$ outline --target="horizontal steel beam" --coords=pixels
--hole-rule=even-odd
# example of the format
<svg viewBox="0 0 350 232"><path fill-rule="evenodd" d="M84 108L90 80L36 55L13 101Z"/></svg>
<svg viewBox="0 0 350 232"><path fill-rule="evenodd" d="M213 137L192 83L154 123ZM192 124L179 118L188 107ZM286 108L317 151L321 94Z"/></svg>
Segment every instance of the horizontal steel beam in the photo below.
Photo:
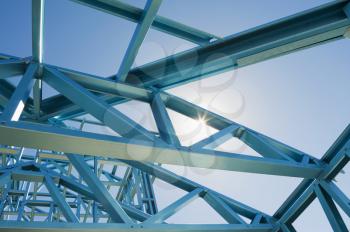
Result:
<svg viewBox="0 0 350 232"><path fill-rule="evenodd" d="M152 24L152 28L175 36L184 39L188 40L194 43L201 44L205 44L209 43L213 39L219 39L219 37L175 21L161 16L156 16ZM113 15L138 23L142 19L143 9L138 8L121 1L117 0L112 1L106 0L72 0L76 2Z"/></svg>
<svg viewBox="0 0 350 232"><path fill-rule="evenodd" d="M165 232L218 232L222 231L239 232L271 232L272 226L268 224L254 225L244 225L222 224L214 225L210 224L206 225L194 225L188 224L184 225L168 224L134 225L107 223L100 224L94 223L55 223L33 222L2 221L4 222L0 222L0 232L35 232L39 231L56 232L98 232L102 231L107 232Z"/></svg>
<svg viewBox="0 0 350 232"><path fill-rule="evenodd" d="M5 125L0 125L0 144L12 145L17 146L59 151L67 153L86 154L96 156L103 156L121 159L153 162L165 164L183 165L188 166L245 172L312 178L318 177L322 169L319 166L265 158L208 150L192 151L184 147L178 149L150 142L124 138L70 130L47 126L41 126L34 124L9 122Z"/></svg>

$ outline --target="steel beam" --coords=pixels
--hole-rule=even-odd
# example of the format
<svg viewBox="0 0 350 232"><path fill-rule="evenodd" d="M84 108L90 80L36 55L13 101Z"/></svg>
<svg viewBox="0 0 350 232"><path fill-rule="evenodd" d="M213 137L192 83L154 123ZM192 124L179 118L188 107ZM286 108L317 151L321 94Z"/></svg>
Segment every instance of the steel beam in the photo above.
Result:
<svg viewBox="0 0 350 232"><path fill-rule="evenodd" d="M26 60L16 59L3 59L5 60L0 60L0 79L2 79L14 76L23 74L27 65L25 61Z"/></svg>
<svg viewBox="0 0 350 232"><path fill-rule="evenodd" d="M201 140L194 144L190 146L190 149L194 150L204 148L210 149L214 149L225 142L233 137L238 129L241 128L237 125L233 124L233 125L227 127L202 140Z"/></svg>
<svg viewBox="0 0 350 232"><path fill-rule="evenodd" d="M170 217L182 208L184 207L192 201L199 197L200 195L203 191L204 190L199 188L192 191L179 199L163 209L142 223L145 224L154 224L163 223L166 219Z"/></svg>
<svg viewBox="0 0 350 232"><path fill-rule="evenodd" d="M206 225L193 225L189 224L183 225L166 224L148 225L132 225L132 226L124 224L106 223L101 224L93 223L86 223L82 224L70 223L56 223L34 222L23 222L5 221L0 223L0 232L34 232L38 231L57 232L98 232L102 231L107 232L113 232L117 231L124 232L225 232L271 232L272 226L268 224L264 225L234 225L230 224L214 225L210 224Z"/></svg>
<svg viewBox="0 0 350 232"><path fill-rule="evenodd" d="M152 28L189 41L202 45L209 43L213 39L219 39L219 37L175 21L158 15L155 19L152 24ZM133 6L121 1L117 0L112 1L108 0L100 0L96 1L92 0L72 0L76 2L93 8L104 12L110 14L138 23L142 19L143 11L142 9Z"/></svg>
<svg viewBox="0 0 350 232"><path fill-rule="evenodd" d="M44 0L32 0L32 50L33 60L36 62L42 63L43 61L43 39L44 19Z"/></svg>
<svg viewBox="0 0 350 232"><path fill-rule="evenodd" d="M326 193L328 195L337 203L348 216L350 219L350 200L338 187L338 186L331 181L320 181L320 185L322 188Z"/></svg>
<svg viewBox="0 0 350 232"><path fill-rule="evenodd" d="M77 170L81 176L90 188L92 192L94 192L96 197L106 210L109 214L114 222L125 223L130 225L134 223L125 212L118 202L114 200L104 185L100 181L96 175L90 168L86 163L83 156L71 154L65 154Z"/></svg>
<svg viewBox="0 0 350 232"><path fill-rule="evenodd" d="M247 224L242 220L244 219L240 218L238 214L231 208L221 199L214 194L210 192L206 192L203 198L219 215L220 215L230 224Z"/></svg>
<svg viewBox="0 0 350 232"><path fill-rule="evenodd" d="M60 209L65 218L66 218L67 222L73 222L77 223L80 221L79 220L73 212L71 208L66 201L62 194L49 175L45 175L45 184L53 200L57 205Z"/></svg>
<svg viewBox="0 0 350 232"><path fill-rule="evenodd" d="M307 187L297 199L290 206L282 215L280 219L279 218L280 223L288 224L289 223L293 223L300 215L312 202L315 198L316 196L314 192L314 189L312 185L308 186Z"/></svg>
<svg viewBox="0 0 350 232"><path fill-rule="evenodd" d="M34 84L34 76L38 68L37 64L34 63L29 65L26 71L11 97L10 101L7 104L0 118L0 121L6 122L7 121L18 121L25 106L25 104L30 94L32 88Z"/></svg>
<svg viewBox="0 0 350 232"><path fill-rule="evenodd" d="M177 147L181 146L180 142L177 136L171 120L169 116L164 103L161 97L160 93L155 93L152 100L151 104L150 104L157 127L159 132L160 136L166 143L171 144Z"/></svg>
<svg viewBox="0 0 350 232"><path fill-rule="evenodd" d="M15 86L13 86L10 82L6 81L8 80L0 79L0 105L4 108L5 108L9 100L13 94L15 90ZM28 107L27 106L27 105L29 106L32 105L33 101L33 100L30 96L27 101L28 104L27 104L24 110L26 111L24 112L23 112L27 117L30 116L30 112Z"/></svg>
<svg viewBox="0 0 350 232"><path fill-rule="evenodd" d="M124 82L137 55L139 49L156 15L161 4L162 0L148 0L146 4L145 8L135 30L124 57L120 66L117 74L116 79L122 82Z"/></svg>
<svg viewBox="0 0 350 232"><path fill-rule="evenodd" d="M96 156L102 156L130 160L146 161L151 162L209 168L246 172L259 173L276 175L295 176L309 178L314 178L318 176L321 171L320 167L316 165L298 163L294 163L287 161L256 157L231 153L217 151L205 150L204 149L199 152L191 151L186 148L177 149L160 144L138 140L96 134L64 129L49 127L17 122L18 123L7 123L7 125L0 125L0 143L3 144L59 151L68 153L85 154Z"/></svg>
<svg viewBox="0 0 350 232"><path fill-rule="evenodd" d="M323 188L318 184L314 184L314 189L318 199L319 200L324 211L333 230L333 231L338 232L344 232L348 231L346 226L336 206L327 192L323 190Z"/></svg>

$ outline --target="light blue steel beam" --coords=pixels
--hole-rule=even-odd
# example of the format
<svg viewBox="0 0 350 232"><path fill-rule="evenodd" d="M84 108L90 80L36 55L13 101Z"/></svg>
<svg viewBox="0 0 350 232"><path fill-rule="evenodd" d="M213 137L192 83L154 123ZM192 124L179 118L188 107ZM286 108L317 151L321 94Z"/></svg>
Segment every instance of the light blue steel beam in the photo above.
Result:
<svg viewBox="0 0 350 232"><path fill-rule="evenodd" d="M44 36L44 12L45 0L32 0L32 58L34 62L38 62L40 65L38 74L40 78L42 71L41 63L43 62ZM33 90L34 108L34 112L35 118L40 118L40 112L42 97L42 79L37 79L34 86Z"/></svg>
<svg viewBox="0 0 350 232"><path fill-rule="evenodd" d="M67 222L72 222L77 223L80 221L79 220L73 212L71 208L66 201L62 194L57 187L52 179L49 175L45 175L45 180L44 182L52 198L55 203L59 208L64 216L66 218Z"/></svg>
<svg viewBox="0 0 350 232"><path fill-rule="evenodd" d="M170 217L180 210L194 200L198 198L203 191L203 189L199 188L197 188L179 199L163 209L142 223L145 224L152 224L163 223L166 219Z"/></svg>
<svg viewBox="0 0 350 232"><path fill-rule="evenodd" d="M137 55L139 49L156 15L161 4L162 0L147 0L146 6L134 32L131 40L129 44L125 55L120 66L117 74L116 79L122 82L124 82Z"/></svg>
<svg viewBox="0 0 350 232"><path fill-rule="evenodd" d="M288 224L289 223L293 223L300 215L312 202L315 199L316 195L314 191L313 185L311 183L302 193L285 212L284 212L279 220L280 223ZM315 182L311 180L313 184Z"/></svg>
<svg viewBox="0 0 350 232"><path fill-rule="evenodd" d="M43 62L43 39L44 19L44 0L32 0L32 55L33 61L41 63Z"/></svg>
<svg viewBox="0 0 350 232"><path fill-rule="evenodd" d="M220 39L220 37L211 34L197 29L164 17L157 15L155 19L152 24L152 28L189 41L202 45L209 43L213 39ZM138 23L142 17L143 10L134 6L128 4L128 3L117 0L112 1L106 0L97 0L99 1L91 0L72 0L78 3L88 6L101 11Z"/></svg>
<svg viewBox="0 0 350 232"><path fill-rule="evenodd" d="M177 136L171 120L169 116L162 98L160 94L159 93L155 93L151 102L151 107L153 114L160 136L166 143L171 144L177 147L181 146L180 142Z"/></svg>
<svg viewBox="0 0 350 232"><path fill-rule="evenodd" d="M15 86L13 86L10 82L6 81L8 80L0 79L0 106L1 104L2 108L5 108L9 100L13 94L15 90ZM28 117L30 117L30 112L28 107L25 107L25 111L22 113ZM27 101L27 105L30 106L32 105L33 100L30 96Z"/></svg>
<svg viewBox="0 0 350 232"><path fill-rule="evenodd" d="M213 195L210 191L205 193L203 199L220 215L230 224L247 224L243 221L242 217L241 219L238 214L231 208L221 199L214 194Z"/></svg>
<svg viewBox="0 0 350 232"><path fill-rule="evenodd" d="M340 150L333 158L324 168L320 176L321 179L325 179L332 180L344 167L350 160L350 155L349 151L350 145L350 138L345 145L344 143L343 149Z"/></svg>
<svg viewBox="0 0 350 232"><path fill-rule="evenodd" d="M36 79L35 83L33 87L33 98L34 114L36 119L38 119L40 118L40 114L42 98L42 80L40 79Z"/></svg>
<svg viewBox="0 0 350 232"><path fill-rule="evenodd" d="M131 139L77 131L37 125L27 123L11 122L4 125L0 125L0 143L2 144L59 151L77 154L84 154L131 160L154 162L165 164L183 165L197 167L218 169L236 171L258 173L275 175L296 176L308 178L314 178L318 176L322 170L319 166L310 164L298 164L287 161L243 155L218 151L204 150L194 152L186 148L177 149L153 142L149 142L141 140Z"/></svg>
<svg viewBox="0 0 350 232"><path fill-rule="evenodd" d="M291 162L295 162L295 160L280 151L263 140L257 135L256 134L244 129L238 131L236 134L236 137L242 141L257 152L264 157L291 161Z"/></svg>
<svg viewBox="0 0 350 232"><path fill-rule="evenodd" d="M56 223L34 222L26 222L4 221L0 223L0 232L21 232L36 231L59 232L98 232L102 231L107 232L114 232L118 231L129 232L271 232L272 226L268 224L255 225L221 224L209 224L205 225L185 224L176 225L174 224L166 224L134 225L132 226L124 224L108 223Z"/></svg>
<svg viewBox="0 0 350 232"><path fill-rule="evenodd" d="M99 201L103 206L110 216L114 222L125 223L130 225L134 223L126 213L117 201L115 201L106 188L100 181L96 175L86 163L83 156L71 154L65 154L77 170L79 174L88 185Z"/></svg>
<svg viewBox="0 0 350 232"><path fill-rule="evenodd" d="M321 181L319 182L321 186L327 193L343 210L348 216L350 219L350 200L338 187L338 186L331 181Z"/></svg>
<svg viewBox="0 0 350 232"><path fill-rule="evenodd" d="M0 60L0 79L2 79L14 76L23 74L27 65L26 64L25 60L15 59L3 59L5 60Z"/></svg>
<svg viewBox="0 0 350 232"><path fill-rule="evenodd" d="M326 191L324 191L322 187L317 183L315 183L314 186L314 190L317 196L318 200L319 200L324 211L332 228L334 232L346 232L348 231L346 226L335 204L332 200L331 198Z"/></svg>
<svg viewBox="0 0 350 232"><path fill-rule="evenodd" d="M70 79L60 72L52 68L48 67L44 69L44 80L54 88L63 94L69 99L76 104L83 108L92 115L99 120L109 127L122 136L131 138L135 137L139 139L149 140L154 141L160 140L156 138L153 134L149 132L140 125L133 121L123 114L116 109L109 105L99 98Z"/></svg>
<svg viewBox="0 0 350 232"><path fill-rule="evenodd" d="M23 110L25 106L25 104L30 94L32 88L34 84L34 76L37 71L38 67L38 65L34 63L33 63L28 66L28 67L25 73L16 88L15 91L11 97L11 98L7 104L0 118L0 121L4 122L11 121L17 121L20 117Z"/></svg>
<svg viewBox="0 0 350 232"><path fill-rule="evenodd" d="M232 138L240 127L237 125L233 124L225 128L202 140L201 140L194 144L189 147L190 149L194 150L204 148L210 149L214 149L225 142Z"/></svg>

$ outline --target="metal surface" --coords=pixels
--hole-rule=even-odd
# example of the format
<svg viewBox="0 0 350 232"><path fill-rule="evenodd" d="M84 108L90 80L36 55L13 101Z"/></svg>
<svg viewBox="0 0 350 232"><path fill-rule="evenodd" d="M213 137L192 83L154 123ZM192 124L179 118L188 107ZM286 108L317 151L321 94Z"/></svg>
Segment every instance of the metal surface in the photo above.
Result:
<svg viewBox="0 0 350 232"><path fill-rule="evenodd" d="M225 38L221 38L157 15L161 0L149 0L144 10L116 0L73 0L78 3L138 23L118 72L110 77L100 77L44 63L43 41L44 35L44 0L32 0L32 58L21 58L0 53L0 153L1 157L0 178L0 231L193 231L253 231L280 232L295 231L292 224L314 200L318 199L334 231L348 231L339 211L350 217L350 200L333 180L350 160L350 126L346 128L334 144L320 160L316 158L251 129L168 93L163 90L227 71L349 36L350 20L350 3L346 1L335 1ZM305 178L273 215L262 212L163 168L160 164L166 164L244 172ZM201 45L187 51L138 67L131 69L138 50L150 27ZM169 116L168 109L196 120L205 117L207 125L217 130L214 134L190 146L182 146ZM227 224L196 225L167 223L169 218L198 198L202 199L225 220ZM158 131L150 131L112 106L132 100L140 101L149 104ZM183 196L162 209L158 209L156 191L153 187L154 180L161 180L187 193ZM214 149L231 138L238 139L258 153L259 157L219 151ZM116 132L110 136L84 131L84 125L105 126ZM53 87L59 94L42 100L43 81ZM23 75L16 87L4 78ZM90 114L96 119L83 119L77 116ZM70 127L68 122L81 123L77 128Z"/></svg>

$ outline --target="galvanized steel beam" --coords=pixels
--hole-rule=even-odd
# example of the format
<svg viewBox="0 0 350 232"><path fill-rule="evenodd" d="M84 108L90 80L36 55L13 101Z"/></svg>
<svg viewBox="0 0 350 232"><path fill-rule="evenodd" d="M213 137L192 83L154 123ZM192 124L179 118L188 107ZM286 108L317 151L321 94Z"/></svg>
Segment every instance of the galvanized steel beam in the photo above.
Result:
<svg viewBox="0 0 350 232"><path fill-rule="evenodd" d="M195 151L191 151L185 148L177 149L160 144L132 139L132 140L123 138L76 131L29 124L25 123L7 123L7 125L0 125L0 143L10 145L29 147L60 151L68 153L86 154L90 155L151 162L209 168L237 171L259 173L277 175L296 176L310 178L314 178L318 176L322 170L319 166L310 164L294 163L287 161L256 157L231 153L207 150Z"/></svg>
<svg viewBox="0 0 350 232"><path fill-rule="evenodd" d="M183 24L173 20L158 15L152 24L152 28L169 34L201 45L209 43L213 39L219 39L219 37L211 34L189 26ZM73 1L116 16L138 23L142 18L143 10L141 9L118 0L111 1L107 0L100 0L96 1L90 0L73 0Z"/></svg>

